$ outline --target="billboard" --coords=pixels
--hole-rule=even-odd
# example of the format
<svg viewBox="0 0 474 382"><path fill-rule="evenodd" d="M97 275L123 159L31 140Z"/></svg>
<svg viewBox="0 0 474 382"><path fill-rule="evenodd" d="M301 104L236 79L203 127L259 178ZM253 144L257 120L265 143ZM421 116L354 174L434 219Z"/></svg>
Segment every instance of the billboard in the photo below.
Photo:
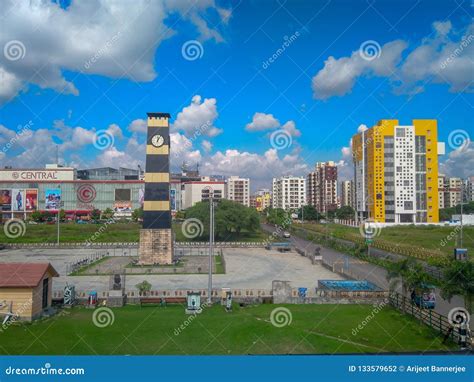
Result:
<svg viewBox="0 0 474 382"><path fill-rule="evenodd" d="M115 201L113 211L114 209L114 216L118 217L123 216L131 216L132 212L132 202L122 201L120 202L116 202Z"/></svg>
<svg viewBox="0 0 474 382"><path fill-rule="evenodd" d="M60 209L61 205L61 189L46 189L45 192L45 209L50 210L56 210Z"/></svg>
<svg viewBox="0 0 474 382"><path fill-rule="evenodd" d="M61 169L54 169L32 170L22 170L0 169L0 181L65 181L69 181L74 180L74 168L63 168Z"/></svg>
<svg viewBox="0 0 474 382"><path fill-rule="evenodd" d="M12 189L12 211L17 212L24 212L25 210L25 190L23 189Z"/></svg>
<svg viewBox="0 0 474 382"><path fill-rule="evenodd" d="M11 195L11 190L9 189L0 189L0 207L2 211L11 211L11 207L12 207L11 203L12 203Z"/></svg>
<svg viewBox="0 0 474 382"><path fill-rule="evenodd" d="M170 203L171 211L176 211L176 190L174 189L170 189Z"/></svg>
<svg viewBox="0 0 474 382"><path fill-rule="evenodd" d="M26 190L25 201L25 210L28 211L33 211L37 210L38 206L38 190L36 189L28 189Z"/></svg>

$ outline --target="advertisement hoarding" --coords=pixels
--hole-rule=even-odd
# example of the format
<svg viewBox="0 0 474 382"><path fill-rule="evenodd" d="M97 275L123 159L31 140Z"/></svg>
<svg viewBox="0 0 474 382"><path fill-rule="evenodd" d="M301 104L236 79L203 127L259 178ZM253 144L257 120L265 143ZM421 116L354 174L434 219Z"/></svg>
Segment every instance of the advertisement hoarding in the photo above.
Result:
<svg viewBox="0 0 474 382"><path fill-rule="evenodd" d="M46 189L45 192L45 209L48 210L56 210L60 209L61 203L61 189Z"/></svg>
<svg viewBox="0 0 474 382"><path fill-rule="evenodd" d="M25 210L25 190L23 189L12 189L12 210L15 212L24 212Z"/></svg>
<svg viewBox="0 0 474 382"><path fill-rule="evenodd" d="M38 209L38 190L36 189L28 189L26 190L25 203L25 210L28 211L34 211Z"/></svg>
<svg viewBox="0 0 474 382"><path fill-rule="evenodd" d="M11 205L12 201L11 195L12 197L11 190L9 189L1 189L0 192L0 207L2 211L11 211L12 203Z"/></svg>

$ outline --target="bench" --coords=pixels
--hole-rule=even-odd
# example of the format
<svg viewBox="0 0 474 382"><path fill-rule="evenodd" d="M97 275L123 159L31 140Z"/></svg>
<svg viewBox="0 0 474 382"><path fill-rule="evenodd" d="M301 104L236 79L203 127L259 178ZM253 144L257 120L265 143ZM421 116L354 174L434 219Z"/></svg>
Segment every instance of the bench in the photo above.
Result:
<svg viewBox="0 0 474 382"><path fill-rule="evenodd" d="M151 297L148 297L144 298L140 298L140 305L142 306L148 304L155 304L165 305L169 303L180 303L178 304L186 303L186 298L184 297L169 297L157 298Z"/></svg>

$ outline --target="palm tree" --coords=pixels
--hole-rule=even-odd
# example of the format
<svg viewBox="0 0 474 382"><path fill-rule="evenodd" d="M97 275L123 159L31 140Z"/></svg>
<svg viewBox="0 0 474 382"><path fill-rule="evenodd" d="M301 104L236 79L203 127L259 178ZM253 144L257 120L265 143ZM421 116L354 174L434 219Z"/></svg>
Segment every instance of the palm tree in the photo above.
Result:
<svg viewBox="0 0 474 382"><path fill-rule="evenodd" d="M423 266L415 260L411 258L406 258L400 261L392 263L388 268L387 279L391 282L389 288L391 290L395 290L397 286L401 284L402 290L404 295L407 295L409 290L421 289L425 289L430 281L430 277L424 270Z"/></svg>

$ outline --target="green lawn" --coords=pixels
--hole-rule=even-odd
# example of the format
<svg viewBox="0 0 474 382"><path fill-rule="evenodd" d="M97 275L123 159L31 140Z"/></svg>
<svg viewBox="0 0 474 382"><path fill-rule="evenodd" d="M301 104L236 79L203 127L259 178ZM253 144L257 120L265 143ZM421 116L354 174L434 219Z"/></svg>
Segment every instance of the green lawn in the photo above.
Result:
<svg viewBox="0 0 474 382"><path fill-rule="evenodd" d="M198 316L185 315L183 307L178 305L138 307L134 306L113 309L114 321L112 325L102 328L96 327L92 322L93 310L78 307L63 311L64 315L29 324L16 324L0 331L0 354L60 355L65 354L217 354L252 354L367 353L442 350L456 349L454 343L442 344L442 339L433 330L413 319L387 307L374 314L374 307L370 305L280 305L265 304L241 308L235 305L232 313L226 313L221 305L206 309ZM289 326L276 327L269 321L273 308L288 308L293 319ZM355 336L352 331L372 313L373 317Z"/></svg>
<svg viewBox="0 0 474 382"><path fill-rule="evenodd" d="M394 246L398 245L402 246L406 245L420 247L428 250L439 251L448 255L452 255L456 244L456 238L460 228L452 227L442 227L441 226L405 226L385 227L380 230L380 234L377 238L394 244ZM347 238L351 236L361 238L359 228L350 227L336 224L323 224L304 223L304 228L324 233L328 232L332 234L336 237ZM469 253L474 253L474 227L470 226L463 228L463 247L468 249Z"/></svg>
<svg viewBox="0 0 474 382"><path fill-rule="evenodd" d="M84 242L88 241L95 242L138 242L141 224L135 223L97 224L88 224L62 223L60 226L60 241L65 243L76 242ZM56 243L57 237L57 226L53 224L39 224L33 225L27 224L24 235L16 238L10 238L6 236L4 229L0 229L0 243ZM254 233L243 232L239 235L234 234L227 237L220 241L240 241L244 242L263 241L269 236L260 230ZM176 241L190 241L182 233L180 224L173 224L173 228ZM208 238L203 238L204 242Z"/></svg>

